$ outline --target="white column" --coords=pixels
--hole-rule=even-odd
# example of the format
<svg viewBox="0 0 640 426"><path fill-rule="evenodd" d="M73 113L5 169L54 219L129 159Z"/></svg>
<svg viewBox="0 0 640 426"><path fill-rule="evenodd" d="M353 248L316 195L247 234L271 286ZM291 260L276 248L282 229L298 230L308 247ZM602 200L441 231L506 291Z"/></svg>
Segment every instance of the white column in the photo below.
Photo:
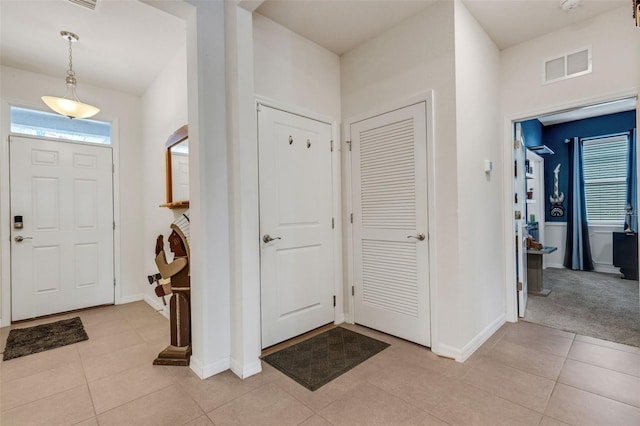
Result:
<svg viewBox="0 0 640 426"><path fill-rule="evenodd" d="M227 88L227 118L229 161L230 226L231 240L230 253L231 259L231 370L240 377L245 378L261 371L260 355L261 349L260 304L260 286L258 177L257 122L254 87L253 42L253 26L252 11L260 2L246 2L226 1L225 6L225 24Z"/></svg>
<svg viewBox="0 0 640 426"><path fill-rule="evenodd" d="M231 212L228 195L229 187L229 154L227 146L227 108L225 82L225 34L224 3L216 1L187 0L195 9L187 16L187 58L190 165L191 261L191 302L193 354L191 360L191 368L202 379L230 368L230 249L229 216Z"/></svg>

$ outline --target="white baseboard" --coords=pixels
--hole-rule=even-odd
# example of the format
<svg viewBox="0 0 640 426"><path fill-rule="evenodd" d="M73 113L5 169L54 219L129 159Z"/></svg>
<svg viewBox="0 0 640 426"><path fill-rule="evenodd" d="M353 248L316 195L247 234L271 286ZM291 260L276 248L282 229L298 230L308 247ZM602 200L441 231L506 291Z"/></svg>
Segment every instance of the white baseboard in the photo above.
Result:
<svg viewBox="0 0 640 426"><path fill-rule="evenodd" d="M620 270L619 268L612 265L613 264L598 263L594 262L594 271L599 272L613 274L617 274L621 275Z"/></svg>
<svg viewBox="0 0 640 426"><path fill-rule="evenodd" d="M244 365L232 358L231 361L231 371L239 377L239 378L244 379L259 373L263 370L259 359L254 362Z"/></svg>
<svg viewBox="0 0 640 426"><path fill-rule="evenodd" d="M478 334L468 343L462 348L458 348L444 344L437 344L438 350L437 355L453 359L459 362L464 362L484 343L506 322L506 315L503 313Z"/></svg>
<svg viewBox="0 0 640 426"><path fill-rule="evenodd" d="M462 354L460 349L441 343L437 345L437 353L432 346L432 351L438 355L447 358L453 359L461 363Z"/></svg>
<svg viewBox="0 0 640 426"><path fill-rule="evenodd" d="M136 302L143 300L144 298L142 294L135 294L137 295L132 295L121 297L119 297L116 301L115 299L115 304L118 305Z"/></svg>
<svg viewBox="0 0 640 426"><path fill-rule="evenodd" d="M467 359L484 343L506 322L505 314L502 314L491 323L483 330L462 349L462 357L461 362L463 362Z"/></svg>
<svg viewBox="0 0 640 426"><path fill-rule="evenodd" d="M219 360L209 364L205 365L198 359L196 357L192 356L190 360L190 367L193 372L201 379L205 379L212 376L222 372L228 370L230 366L230 358L228 357Z"/></svg>
<svg viewBox="0 0 640 426"><path fill-rule="evenodd" d="M601 263L594 262L594 271L597 272L607 273L614 274L620 274L620 270L616 267L611 264ZM548 264L546 269L549 268L568 269L564 265L560 264Z"/></svg>
<svg viewBox="0 0 640 426"><path fill-rule="evenodd" d="M165 306L161 303L160 302L158 298L154 298L148 295L145 295L144 300L146 303L150 305L153 309L162 314L165 318L169 319L170 318L170 314L169 309L165 309Z"/></svg>

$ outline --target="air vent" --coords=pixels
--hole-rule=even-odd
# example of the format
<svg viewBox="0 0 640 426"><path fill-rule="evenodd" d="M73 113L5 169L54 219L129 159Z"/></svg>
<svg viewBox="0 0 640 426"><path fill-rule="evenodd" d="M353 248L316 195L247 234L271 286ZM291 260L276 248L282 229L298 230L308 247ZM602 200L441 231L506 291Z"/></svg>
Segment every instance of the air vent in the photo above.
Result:
<svg viewBox="0 0 640 426"><path fill-rule="evenodd" d="M577 51L568 53L562 56L550 59L544 62L544 83L550 83L591 73L592 69L591 47Z"/></svg>
<svg viewBox="0 0 640 426"><path fill-rule="evenodd" d="M87 8L91 10L95 10L97 2L97 0L67 0L70 2L83 7Z"/></svg>

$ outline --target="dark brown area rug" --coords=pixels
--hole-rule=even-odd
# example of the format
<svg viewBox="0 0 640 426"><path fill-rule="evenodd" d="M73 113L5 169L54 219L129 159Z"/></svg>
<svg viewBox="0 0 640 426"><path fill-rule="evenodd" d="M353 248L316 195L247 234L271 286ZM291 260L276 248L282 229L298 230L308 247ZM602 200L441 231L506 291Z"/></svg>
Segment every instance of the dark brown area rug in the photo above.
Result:
<svg viewBox="0 0 640 426"><path fill-rule="evenodd" d="M11 330L8 336L6 345L3 356L4 361L48 350L83 341L89 340L79 316L74 318L62 320L56 322L25 328Z"/></svg>
<svg viewBox="0 0 640 426"><path fill-rule="evenodd" d="M264 357L263 360L302 385L312 391L317 389L386 348L388 344L341 327L337 327Z"/></svg>

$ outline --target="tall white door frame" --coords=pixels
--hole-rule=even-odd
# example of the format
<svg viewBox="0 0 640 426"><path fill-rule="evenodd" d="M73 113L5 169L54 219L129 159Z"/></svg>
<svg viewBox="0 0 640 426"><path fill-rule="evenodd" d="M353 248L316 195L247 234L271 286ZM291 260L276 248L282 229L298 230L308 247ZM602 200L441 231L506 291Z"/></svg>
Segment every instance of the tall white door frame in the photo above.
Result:
<svg viewBox="0 0 640 426"><path fill-rule="evenodd" d="M9 200L10 196L9 179L9 144L8 139L10 135L10 106L16 106L34 109L41 109L40 105L8 99L1 101L0 110L0 120L2 120L2 131L0 137L0 305L0 326L4 327L11 324L11 279L10 275L11 265L10 242L9 238L10 232ZM136 295L128 296L123 296L122 289L120 251L121 237L120 228L120 197L119 182L120 178L119 157L119 118L106 119L111 122L111 146L113 150L113 158L114 170L113 177L114 219L116 226L114 233L114 269L116 281L115 290L115 304L125 303L139 299Z"/></svg>
<svg viewBox="0 0 640 426"><path fill-rule="evenodd" d="M262 96L255 96L256 112L261 105L328 124L331 126L331 138L333 148L331 152L332 170L332 191L333 195L332 212L334 220L333 247L333 271L334 293L336 297L336 302L334 324L345 322L344 304L345 304L343 276L343 248L342 244L343 216L341 189L342 188L341 155L339 129L336 119L303 108ZM259 248L262 240L255 242Z"/></svg>
<svg viewBox="0 0 640 426"><path fill-rule="evenodd" d="M25 229L14 229L12 221L12 248L11 252L12 284L11 318L17 320L58 313L80 308L115 302L115 284L113 193L113 146L80 143L15 135L10 138L10 156L12 180L10 187L11 199L11 214L25 214ZM45 270L34 267L38 258ZM41 210L42 202L54 208ZM108 198L100 197L107 194Z"/></svg>
<svg viewBox="0 0 640 426"><path fill-rule="evenodd" d="M352 171L349 142L351 138L351 127L353 123L423 102L426 104L427 171L428 236L429 268L428 272L429 280L430 347L432 352L439 353L438 312L437 252L435 248L438 236L436 231L437 223L435 204L435 168L433 91L427 91L382 106L365 113L357 115L346 120L343 125L343 133L344 137L342 149L346 154L343 163L345 170L345 207L344 218L346 226L346 244L347 252L345 269L347 277L346 286L348 302L347 322L354 323L355 300L352 290L354 275L354 258L353 227L351 223L351 214L353 210Z"/></svg>
<svg viewBox="0 0 640 426"><path fill-rule="evenodd" d="M609 102L615 100L629 98L636 98L636 111L640 111L638 96L638 91L630 91L630 92L606 94L586 99L575 100L560 104L547 106L523 113L522 112L508 115L503 117L503 142L502 146L503 166L502 174L503 180L503 221L504 239L503 239L505 267L504 282L505 286L506 320L510 322L518 322L517 300L518 296L516 287L514 285L516 273L513 258L515 251L515 230L513 224L513 197L514 191L513 166L513 131L515 123L550 114L579 108L600 103ZM638 152L638 160L640 160L640 152ZM640 197L640 184L638 193Z"/></svg>

